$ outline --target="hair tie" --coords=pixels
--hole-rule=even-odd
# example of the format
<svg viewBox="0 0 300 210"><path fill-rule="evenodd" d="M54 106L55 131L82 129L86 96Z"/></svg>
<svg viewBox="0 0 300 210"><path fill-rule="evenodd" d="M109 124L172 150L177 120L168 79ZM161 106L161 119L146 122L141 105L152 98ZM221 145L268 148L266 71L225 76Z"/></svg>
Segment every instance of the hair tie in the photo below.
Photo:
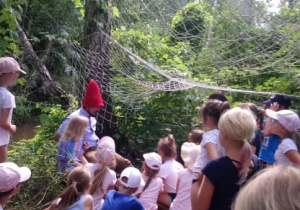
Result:
<svg viewBox="0 0 300 210"><path fill-rule="evenodd" d="M246 143L248 142L247 139L243 139L243 142Z"/></svg>

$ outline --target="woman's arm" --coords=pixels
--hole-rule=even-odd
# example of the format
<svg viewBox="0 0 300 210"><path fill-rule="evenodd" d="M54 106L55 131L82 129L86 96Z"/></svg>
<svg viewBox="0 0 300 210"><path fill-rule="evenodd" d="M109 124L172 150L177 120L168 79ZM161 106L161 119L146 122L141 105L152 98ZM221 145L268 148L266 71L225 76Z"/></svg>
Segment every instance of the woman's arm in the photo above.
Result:
<svg viewBox="0 0 300 210"><path fill-rule="evenodd" d="M298 151L294 150L290 150L285 153L285 154L291 162L292 162L296 165L300 166L300 153L299 155Z"/></svg>
<svg viewBox="0 0 300 210"><path fill-rule="evenodd" d="M211 181L204 175L203 175L201 183L199 188L195 196L192 197L192 209L195 210L205 210L209 209L214 191L215 188Z"/></svg>

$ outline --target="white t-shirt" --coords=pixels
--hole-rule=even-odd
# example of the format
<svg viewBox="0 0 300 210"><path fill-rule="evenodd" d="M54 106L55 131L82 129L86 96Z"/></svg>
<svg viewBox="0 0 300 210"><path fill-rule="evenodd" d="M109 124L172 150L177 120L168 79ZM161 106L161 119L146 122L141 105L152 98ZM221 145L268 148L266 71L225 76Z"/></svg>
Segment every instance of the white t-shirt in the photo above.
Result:
<svg viewBox="0 0 300 210"><path fill-rule="evenodd" d="M216 144L219 157L223 157L225 155L225 151L223 147L221 145L219 139L219 131L218 129L214 129L206 132L204 132L202 140L200 144L201 152L197 158L194 165L194 169L192 170L200 172L209 161L210 159L208 158L207 151L205 147L206 144L208 143L212 143ZM194 177L195 179L195 176Z"/></svg>
<svg viewBox="0 0 300 210"><path fill-rule="evenodd" d="M142 192L143 186L140 186L135 195L141 193L141 195L139 199L146 210L157 210L158 208L157 203L159 192L163 191L163 182L161 178L160 177L156 177L152 179L148 187L146 188L144 192ZM142 176L142 177L145 183L147 182L148 178L147 176L143 175Z"/></svg>
<svg viewBox="0 0 300 210"><path fill-rule="evenodd" d="M101 209L103 196L106 194L108 187L115 184L117 179L115 171L114 171L110 169L106 166L106 173L104 178L103 183L102 189L106 189L105 190L103 193L100 189L93 195L92 195L94 203L94 208L95 210L99 210ZM94 163L96 164L90 163L89 163L84 166L86 166L90 169L92 176L92 180L94 177L94 172L102 165L99 163Z"/></svg>
<svg viewBox="0 0 300 210"><path fill-rule="evenodd" d="M278 148L275 153L275 160L274 164L277 165L293 165L293 161L292 163L285 154L287 152L291 150L295 150L298 151L295 143L292 139L288 138L284 138L280 144L279 144Z"/></svg>
<svg viewBox="0 0 300 210"><path fill-rule="evenodd" d="M3 210L3 208L1 204L0 206L0 210Z"/></svg>
<svg viewBox="0 0 300 210"><path fill-rule="evenodd" d="M158 174L158 176L164 179L165 179L164 185L165 183L165 191L168 193L176 193L176 188L178 176L178 172L184 169L182 165L180 163L173 159L172 159L165 162L161 165L160 170Z"/></svg>
<svg viewBox="0 0 300 210"><path fill-rule="evenodd" d="M178 173L178 179L179 183L177 191L176 197L171 204L170 209L171 210L190 210L192 209L191 204L191 189L193 177L194 172L193 174L192 170L186 168Z"/></svg>
<svg viewBox="0 0 300 210"><path fill-rule="evenodd" d="M1 117L3 107L4 108L11 108L10 113L9 111L8 121L11 122L12 115L13 109L14 108L16 107L14 95L9 92L6 88L0 87L0 115ZM9 131L6 130L1 127L0 128L0 146L7 145L9 142L10 135Z"/></svg>

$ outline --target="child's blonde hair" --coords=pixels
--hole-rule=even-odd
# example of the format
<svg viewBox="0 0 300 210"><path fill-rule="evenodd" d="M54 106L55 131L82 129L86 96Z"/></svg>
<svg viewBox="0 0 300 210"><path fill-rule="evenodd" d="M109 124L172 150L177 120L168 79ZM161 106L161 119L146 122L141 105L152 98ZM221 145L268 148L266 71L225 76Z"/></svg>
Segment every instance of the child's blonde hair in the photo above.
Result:
<svg viewBox="0 0 300 210"><path fill-rule="evenodd" d="M222 101L214 99L209 99L208 101L203 104L199 110L199 116L203 121L204 122L206 121L208 117L212 117L211 118L216 126L217 124L218 126L218 122L222 113L228 109L230 109L230 106L228 102L226 101Z"/></svg>
<svg viewBox="0 0 300 210"><path fill-rule="evenodd" d="M85 191L88 187L91 181L91 173L89 169L85 166L78 166L73 169L72 169L68 175L67 180L67 186L65 190L59 195L60 201L58 205L54 203L50 206L49 210L64 209L70 206L77 201L80 196L85 193Z"/></svg>
<svg viewBox="0 0 300 210"><path fill-rule="evenodd" d="M232 145L235 144L242 146L240 157L240 161L241 167L239 174L240 178L237 184L241 184L245 181L248 174L250 162L252 158L251 147L249 143L254 137L254 133L256 129L256 121L254 116L251 111L247 109L243 109L239 107L234 108L229 110L222 115L219 121L218 125L221 132L225 132L227 137L231 141Z"/></svg>
<svg viewBox="0 0 300 210"><path fill-rule="evenodd" d="M202 140L203 136L203 133L205 133L201 130L197 129L193 129L188 135L188 141L191 142L195 143L196 144L200 144Z"/></svg>
<svg viewBox="0 0 300 210"><path fill-rule="evenodd" d="M175 140L172 134L167 135L169 136L159 139L158 144L158 151L162 151L166 157L171 157L173 158L177 156L177 152L176 150L177 148Z"/></svg>
<svg viewBox="0 0 300 210"><path fill-rule="evenodd" d="M80 141L83 136L86 130L88 123L88 118L81 116L75 116L71 118L61 138L63 140L71 140Z"/></svg>
<svg viewBox="0 0 300 210"><path fill-rule="evenodd" d="M240 191L237 196L235 201L232 206L234 210L241 210L239 209L248 210L268 209L277 210L284 210L282 209L296 210L300 209L299 191L300 187L300 169L293 166L288 166L283 165L279 166L269 167L257 173Z"/></svg>

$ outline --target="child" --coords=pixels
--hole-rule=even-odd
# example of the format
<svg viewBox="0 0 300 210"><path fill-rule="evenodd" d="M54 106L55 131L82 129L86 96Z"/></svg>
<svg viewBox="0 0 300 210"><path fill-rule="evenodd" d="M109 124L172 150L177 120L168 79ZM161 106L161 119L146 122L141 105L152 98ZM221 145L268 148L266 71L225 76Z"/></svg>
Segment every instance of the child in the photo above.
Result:
<svg viewBox="0 0 300 210"><path fill-rule="evenodd" d="M158 174L158 176L162 178L164 186L164 189L166 193L161 193L159 197L158 203L161 208L164 206L168 208L170 204L174 199L176 196L176 188L178 177L178 172L182 170L183 170L183 166L178 162L175 160L177 156L176 147L176 143L174 138L173 135L169 134L168 136L159 140L158 145L158 153L161 157L163 163Z"/></svg>
<svg viewBox="0 0 300 210"><path fill-rule="evenodd" d="M218 158L224 156L224 150L219 141L219 137L218 122L221 115L224 111L230 108L228 102L224 102L217 100L209 100L203 104L199 111L199 115L202 120L203 125L205 129L200 147L201 147L201 151L200 155L196 159L194 167L194 171L200 172L205 165L209 162L209 160ZM197 179L197 173L194 176L194 183ZM196 186L192 188L193 193Z"/></svg>
<svg viewBox="0 0 300 210"><path fill-rule="evenodd" d="M252 113L247 109L243 109L236 107L224 113L221 117L218 125L220 132L220 144L224 147L226 156L215 160L211 160L202 170L199 174L197 183L198 188L195 194L191 194L192 200L192 205L193 209L230 209L231 203L233 198L238 191L240 186L247 178L252 157L251 147L249 141L253 138L256 127L256 121Z"/></svg>
<svg viewBox="0 0 300 210"><path fill-rule="evenodd" d="M300 183L300 170L294 167L281 165L267 168L259 173L240 190L236 198L232 208L234 210L253 210L264 209L281 210L286 209L293 210L300 209L299 195Z"/></svg>
<svg viewBox="0 0 300 210"><path fill-rule="evenodd" d="M184 142L182 145L181 150L181 156L186 168L178 173L178 177L177 190L176 197L170 206L170 210L190 210L192 209L191 204L191 190L193 177L193 173L192 168L193 170L194 163L200 151L200 147L197 145L193 143L188 142Z"/></svg>
<svg viewBox="0 0 300 210"><path fill-rule="evenodd" d="M22 70L21 70L19 65L14 58L10 57L2 57L0 60L0 163L5 162L7 157L7 146L9 142L10 134L15 133L16 129L16 125L11 124L12 113L14 108L16 107L14 95L9 92L7 88L14 85L20 73L27 74Z"/></svg>
<svg viewBox="0 0 300 210"><path fill-rule="evenodd" d="M96 155L97 159L97 163L89 163L85 165L91 170L92 176L92 184L90 190L90 195L92 195L94 202L94 210L100 210L103 202L103 199L108 191L115 188L114 187L117 179L115 171L111 170L108 166L114 159L115 151L115 141L110 137L106 136L101 138L99 145L97 147L97 151Z"/></svg>
<svg viewBox="0 0 300 210"><path fill-rule="evenodd" d="M18 193L20 189L21 183L28 180L31 176L31 172L29 168L25 167L18 167L15 163L11 162L7 162L3 163L0 163L0 210L3 210L3 206L7 203L10 197Z"/></svg>
<svg viewBox="0 0 300 210"><path fill-rule="evenodd" d="M296 165L300 166L300 156L299 152L300 141L299 136L296 129L300 128L300 120L297 114L291 111L287 110L283 110L276 112L268 108L266 111L267 116L273 120L267 120L266 128L268 126L271 132L280 136L280 143L275 153L275 164L277 165L281 164L286 165Z"/></svg>
<svg viewBox="0 0 300 210"><path fill-rule="evenodd" d="M257 157L259 154L262 140L261 139L261 133L260 131L262 127L262 123L264 118L264 114L263 110L258 109L256 105L252 103L241 103L239 107L243 108L247 108L251 110L254 115L256 119L257 124L257 128L255 132L255 136L250 142L253 154L255 154Z"/></svg>
<svg viewBox="0 0 300 210"><path fill-rule="evenodd" d="M84 166L87 162L84 156L83 157L82 143L81 139L87 127L88 121L89 120L85 117L79 116L74 116L69 122L60 140L59 144L58 153L56 159L58 161L59 165L59 172L62 173L73 168L81 163L82 163Z"/></svg>
<svg viewBox="0 0 300 210"><path fill-rule="evenodd" d="M60 194L58 199L54 200L52 204L46 209L44 210L59 210L63 209L68 210L76 210L80 209L85 210L93 210L93 200L91 196L85 193L89 192L88 191L90 187L91 179L91 173L89 169L85 166L77 166L69 172L67 179L67 186L65 190Z"/></svg>
<svg viewBox="0 0 300 210"><path fill-rule="evenodd" d="M191 131L188 136L188 142L191 142L197 144L195 145L200 145L201 142L203 137L203 133L204 133L203 131L198 129L195 129Z"/></svg>
<svg viewBox="0 0 300 210"><path fill-rule="evenodd" d="M102 206L102 210L144 210L144 208L139 200L134 196L133 195L137 190L140 185L144 186L144 183L142 179L142 176L139 170L133 167L127 167L127 168L123 170L117 183L119 187L119 191L117 192L114 190L110 190L107 194L104 202Z"/></svg>
<svg viewBox="0 0 300 210"><path fill-rule="evenodd" d="M154 210L158 209L157 202L159 193L163 191L163 183L161 178L157 176L158 173L162 164L162 162L161 158L157 153L154 152L143 154L144 160L143 164L142 169L143 167L142 177L145 183L146 183L145 186L139 188L137 192L135 194L142 204L146 210Z"/></svg>

